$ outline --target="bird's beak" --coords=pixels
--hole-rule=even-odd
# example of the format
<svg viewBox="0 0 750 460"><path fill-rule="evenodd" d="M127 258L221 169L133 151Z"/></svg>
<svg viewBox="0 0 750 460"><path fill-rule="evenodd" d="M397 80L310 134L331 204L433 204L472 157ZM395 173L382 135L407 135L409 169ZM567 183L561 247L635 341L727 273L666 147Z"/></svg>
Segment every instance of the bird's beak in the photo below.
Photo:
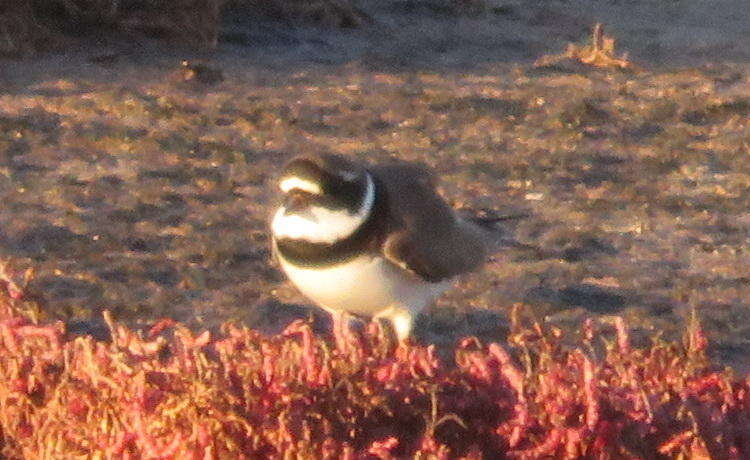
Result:
<svg viewBox="0 0 750 460"><path fill-rule="evenodd" d="M310 202L310 194L301 190L297 189L293 189L287 194L285 202L285 207L287 212L292 213L301 211L305 209L309 206Z"/></svg>

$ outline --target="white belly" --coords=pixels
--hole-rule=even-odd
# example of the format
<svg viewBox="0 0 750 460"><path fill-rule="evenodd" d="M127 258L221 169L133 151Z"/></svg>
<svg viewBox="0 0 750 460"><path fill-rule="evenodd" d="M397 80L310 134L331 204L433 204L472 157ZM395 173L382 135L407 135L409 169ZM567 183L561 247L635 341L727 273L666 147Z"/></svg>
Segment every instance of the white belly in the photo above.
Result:
<svg viewBox="0 0 750 460"><path fill-rule="evenodd" d="M434 283L424 281L404 271L381 257L367 255L353 259L349 262L326 268L301 268L288 263L283 258L279 257L283 270L302 293L320 306L330 311L342 311L365 316L376 316L386 313L389 308L404 309L415 315L451 285L451 280Z"/></svg>

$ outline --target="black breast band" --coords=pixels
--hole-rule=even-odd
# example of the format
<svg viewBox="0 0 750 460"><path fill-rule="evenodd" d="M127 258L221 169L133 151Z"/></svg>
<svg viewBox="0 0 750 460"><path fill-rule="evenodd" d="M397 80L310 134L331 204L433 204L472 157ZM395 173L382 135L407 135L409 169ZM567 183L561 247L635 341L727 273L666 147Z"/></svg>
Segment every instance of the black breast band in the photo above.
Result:
<svg viewBox="0 0 750 460"><path fill-rule="evenodd" d="M331 243L313 243L305 240L286 238L276 240L276 246L281 256L290 263L302 267L325 267L342 263L354 258L363 252L377 248L382 242L382 236L384 232L386 219L385 212L387 199L384 188L375 177L372 177L374 192L373 206L369 215L363 224L358 227L356 231L344 239Z"/></svg>

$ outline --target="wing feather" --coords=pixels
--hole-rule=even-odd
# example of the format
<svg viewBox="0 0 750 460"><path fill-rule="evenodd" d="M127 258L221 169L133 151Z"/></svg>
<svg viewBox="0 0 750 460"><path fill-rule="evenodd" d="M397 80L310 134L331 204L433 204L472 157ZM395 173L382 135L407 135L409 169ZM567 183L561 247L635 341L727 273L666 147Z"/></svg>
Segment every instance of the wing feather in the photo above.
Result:
<svg viewBox="0 0 750 460"><path fill-rule="evenodd" d="M389 205L389 224L388 235L382 245L382 252L386 258L396 265L409 271L430 282L438 282L475 269L485 262L487 251L485 241L480 230L471 224L458 218L450 207L437 192L435 179L425 168L411 164L375 167L371 172L384 185Z"/></svg>

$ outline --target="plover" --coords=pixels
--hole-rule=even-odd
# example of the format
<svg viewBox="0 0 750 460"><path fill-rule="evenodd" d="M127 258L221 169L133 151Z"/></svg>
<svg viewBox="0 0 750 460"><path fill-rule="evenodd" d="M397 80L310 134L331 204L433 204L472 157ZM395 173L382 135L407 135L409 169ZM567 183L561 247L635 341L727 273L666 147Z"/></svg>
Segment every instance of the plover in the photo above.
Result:
<svg viewBox="0 0 750 460"><path fill-rule="evenodd" d="M282 269L302 294L333 315L335 327L341 327L346 314L389 320L398 339L409 337L415 316L451 285L457 276L475 270L485 262L490 246L483 228L458 216L436 191L436 180L424 166L404 162L379 166L363 165L339 155L317 154L295 158L287 163L277 183L284 198L271 220L273 252Z"/></svg>

